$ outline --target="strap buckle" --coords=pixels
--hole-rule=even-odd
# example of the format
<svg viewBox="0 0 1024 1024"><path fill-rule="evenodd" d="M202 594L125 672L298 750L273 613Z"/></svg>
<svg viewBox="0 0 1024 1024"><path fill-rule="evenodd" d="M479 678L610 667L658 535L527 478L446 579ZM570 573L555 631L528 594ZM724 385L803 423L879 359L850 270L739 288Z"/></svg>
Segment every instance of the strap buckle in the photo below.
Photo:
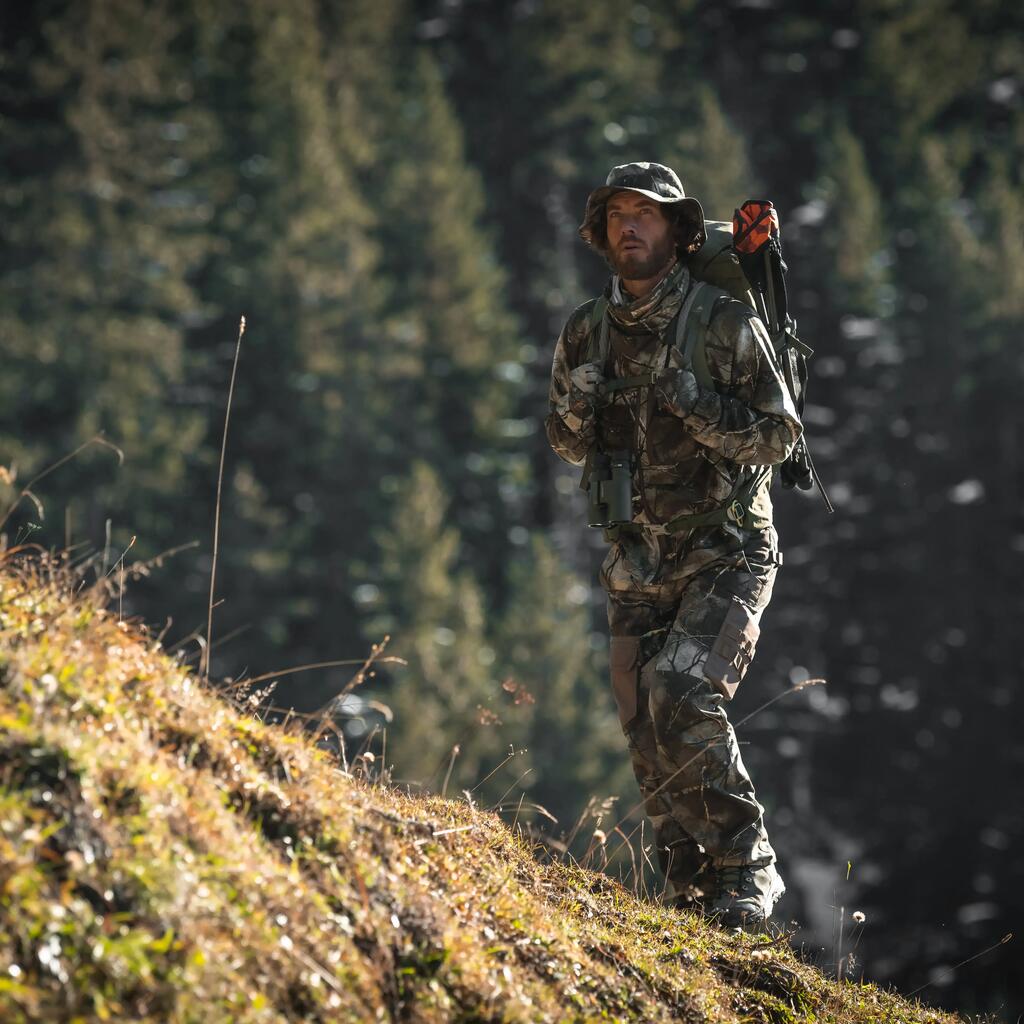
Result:
<svg viewBox="0 0 1024 1024"><path fill-rule="evenodd" d="M660 370L655 369L636 375L603 381L597 386L597 395L606 401L610 400L611 396L618 392L641 387L651 387L657 384L661 378L662 374Z"/></svg>
<svg viewBox="0 0 1024 1024"><path fill-rule="evenodd" d="M745 509L737 498L730 503L726 511L727 518L738 525L742 525L746 513Z"/></svg>

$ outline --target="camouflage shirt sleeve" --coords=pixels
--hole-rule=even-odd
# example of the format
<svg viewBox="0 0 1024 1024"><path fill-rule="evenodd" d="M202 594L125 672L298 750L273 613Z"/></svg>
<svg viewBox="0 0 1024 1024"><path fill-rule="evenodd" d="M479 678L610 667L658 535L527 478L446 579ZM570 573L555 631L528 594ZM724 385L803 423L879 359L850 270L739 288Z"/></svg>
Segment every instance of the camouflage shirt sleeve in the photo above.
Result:
<svg viewBox="0 0 1024 1024"><path fill-rule="evenodd" d="M716 390L700 387L693 410L682 417L687 428L702 445L739 464L772 465L785 461L803 430L788 389L771 353L771 342L763 322L743 303L732 299L719 306L709 325L705 345L708 365Z"/></svg>
<svg viewBox="0 0 1024 1024"><path fill-rule="evenodd" d="M571 393L570 374L582 361L590 313L595 300L591 300L579 307L571 314L557 341L553 359L549 398L549 412L545 420L546 435L555 453L566 462L575 465L583 463L595 440L595 418L592 414L579 416L580 404L574 401Z"/></svg>

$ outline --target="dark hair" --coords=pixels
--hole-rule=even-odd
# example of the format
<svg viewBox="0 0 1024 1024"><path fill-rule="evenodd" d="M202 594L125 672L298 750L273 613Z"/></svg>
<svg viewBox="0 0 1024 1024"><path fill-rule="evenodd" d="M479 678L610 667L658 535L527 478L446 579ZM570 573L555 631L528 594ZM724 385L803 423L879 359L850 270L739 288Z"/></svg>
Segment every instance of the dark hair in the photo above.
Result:
<svg viewBox="0 0 1024 1024"><path fill-rule="evenodd" d="M675 237L677 254L681 260L700 249L706 238L701 226L692 216L682 203L658 205L666 219L672 224ZM592 247L607 259L609 254L607 234L606 203L601 203L587 226L587 240Z"/></svg>

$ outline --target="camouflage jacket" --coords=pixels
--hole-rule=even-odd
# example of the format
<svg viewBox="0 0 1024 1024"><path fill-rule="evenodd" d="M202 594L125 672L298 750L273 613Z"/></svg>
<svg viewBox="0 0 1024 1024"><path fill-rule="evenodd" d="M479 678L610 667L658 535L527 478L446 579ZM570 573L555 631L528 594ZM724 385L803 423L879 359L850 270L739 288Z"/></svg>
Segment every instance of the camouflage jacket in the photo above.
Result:
<svg viewBox="0 0 1024 1024"><path fill-rule="evenodd" d="M604 451L631 450L640 454L634 478L634 523L663 523L680 514L705 512L726 503L745 467L768 466L784 462L802 432L798 415L771 353L771 343L763 323L746 304L730 298L717 303L703 343L715 390L700 387L695 407L682 416L671 410L671 401L658 400L650 411L645 388L616 392L596 414L580 417L573 410L580 397L571 393L570 374L575 367L594 358L588 344L590 314L596 300L587 301L573 312L559 336L554 354L546 431L553 450L565 461L579 466L596 440ZM620 290L614 277L607 290L611 348L604 370L605 379L627 377L666 367L682 367L683 358L675 343L674 322L693 280L681 263L648 296L636 301ZM758 497L758 512L770 523L771 507L766 486Z"/></svg>

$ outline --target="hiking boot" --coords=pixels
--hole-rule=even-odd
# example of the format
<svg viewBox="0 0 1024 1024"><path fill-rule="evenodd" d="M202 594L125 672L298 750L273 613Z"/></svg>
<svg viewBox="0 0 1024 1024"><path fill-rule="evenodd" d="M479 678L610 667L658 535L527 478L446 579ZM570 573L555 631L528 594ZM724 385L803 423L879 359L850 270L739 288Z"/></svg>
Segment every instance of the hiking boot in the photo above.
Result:
<svg viewBox="0 0 1024 1024"><path fill-rule="evenodd" d="M762 930L772 912L775 902L785 893L785 886L773 863L764 867L756 865L712 867L713 889L703 906L705 916L712 918L723 927L753 932Z"/></svg>

